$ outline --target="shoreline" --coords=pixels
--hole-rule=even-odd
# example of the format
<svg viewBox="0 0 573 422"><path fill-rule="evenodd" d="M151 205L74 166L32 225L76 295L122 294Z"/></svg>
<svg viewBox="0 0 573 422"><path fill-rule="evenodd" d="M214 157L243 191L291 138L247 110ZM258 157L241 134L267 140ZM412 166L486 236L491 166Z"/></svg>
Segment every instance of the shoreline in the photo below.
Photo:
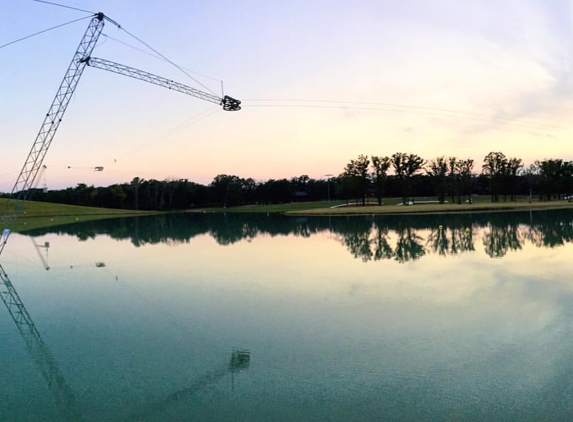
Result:
<svg viewBox="0 0 573 422"><path fill-rule="evenodd" d="M522 201L514 202L486 203L482 202L470 204L415 204L407 206L401 205L372 205L331 208L321 208L302 210L294 210L283 212L288 216L349 216L372 215L394 215L398 214L405 215L446 214L463 214L480 212L507 212L530 211L537 211L561 209L573 209L573 202L560 200L558 201L536 202L531 203Z"/></svg>

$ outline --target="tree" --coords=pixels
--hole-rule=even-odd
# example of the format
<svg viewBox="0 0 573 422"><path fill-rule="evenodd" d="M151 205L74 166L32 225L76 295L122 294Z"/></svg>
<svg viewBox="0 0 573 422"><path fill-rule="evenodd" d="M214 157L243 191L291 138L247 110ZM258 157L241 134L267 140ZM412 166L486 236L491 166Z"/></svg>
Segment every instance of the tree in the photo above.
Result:
<svg viewBox="0 0 573 422"><path fill-rule="evenodd" d="M132 188L134 195L134 209L137 210L139 209L139 186L142 180L138 177L134 177L131 182Z"/></svg>
<svg viewBox="0 0 573 422"><path fill-rule="evenodd" d="M127 195L124 190L122 185L120 184L116 184L109 187L109 189L113 198L113 202L111 203L117 206L118 206L123 209L126 205L126 201Z"/></svg>
<svg viewBox="0 0 573 422"><path fill-rule="evenodd" d="M523 171L522 175L526 181L529 190L528 195L529 193L529 202L531 202L532 198L534 192L540 194L540 201L541 199L540 185L541 186L540 162L537 160Z"/></svg>
<svg viewBox="0 0 573 422"><path fill-rule="evenodd" d="M491 198L492 202L498 202L504 173L507 163L507 159L503 153L499 152L491 152L484 157L482 169L482 173L488 177L490 185Z"/></svg>
<svg viewBox="0 0 573 422"><path fill-rule="evenodd" d="M308 184L310 179L308 175L302 175L298 177L293 177L290 182L293 188L294 196L296 200L303 201L307 201L308 197Z"/></svg>
<svg viewBox="0 0 573 422"><path fill-rule="evenodd" d="M450 195L452 203L456 202L455 201L456 195L460 196L459 195L459 162L456 157L448 157L448 167L449 173L448 175L450 183ZM459 199L457 203L461 202Z"/></svg>
<svg viewBox="0 0 573 422"><path fill-rule="evenodd" d="M412 178L414 174L423 169L425 162L422 158L415 154L395 153L392 157L392 163L396 175L400 182L403 200L404 205L409 203L410 195L412 194L411 190Z"/></svg>
<svg viewBox="0 0 573 422"><path fill-rule="evenodd" d="M474 164L474 159L467 159L459 161L459 169L461 180L461 189L462 201L464 198L467 194L470 205L472 202L472 172Z"/></svg>
<svg viewBox="0 0 573 422"><path fill-rule="evenodd" d="M240 202L241 194L241 188L242 184L241 180L238 176L232 175L221 174L216 176L210 185L216 196L218 202L225 208L230 205L235 205Z"/></svg>
<svg viewBox="0 0 573 422"><path fill-rule="evenodd" d="M387 172L391 164L391 159L386 156L384 157L372 156L372 164L374 172L372 174L372 178L374 182L376 195L378 203L378 205L382 205L382 196L384 192L384 185L387 178Z"/></svg>
<svg viewBox="0 0 573 422"><path fill-rule="evenodd" d="M402 153L396 153L392 155L391 160L395 175L398 180L398 188L402 195L403 203L406 204L405 187L405 176L406 168L405 164L406 158L406 154Z"/></svg>
<svg viewBox="0 0 573 422"><path fill-rule="evenodd" d="M541 162L537 161L536 164L538 166L540 179L541 188L548 201L553 197L560 198L571 194L573 187L573 162L567 162L560 159L545 159Z"/></svg>
<svg viewBox="0 0 573 422"><path fill-rule="evenodd" d="M560 159L545 159L539 163L540 172L542 185L542 189L548 201L552 199L552 197L558 195L560 174L563 161Z"/></svg>
<svg viewBox="0 0 573 422"><path fill-rule="evenodd" d="M517 158L508 158L506 165L506 173L508 188L510 195L510 199L512 202L516 200L517 186L517 181L519 173L523 166L522 160Z"/></svg>
<svg viewBox="0 0 573 422"><path fill-rule="evenodd" d="M179 186L180 182L180 181L174 178L168 178L164 180L164 189L163 189L166 194L167 198L167 209L169 210L173 210L173 205L174 197L175 193Z"/></svg>
<svg viewBox="0 0 573 422"><path fill-rule="evenodd" d="M292 184L286 179L274 180L276 179L271 179L263 183L259 183L257 187L257 197L260 203L287 203L292 201L293 191Z"/></svg>
<svg viewBox="0 0 573 422"><path fill-rule="evenodd" d="M428 169L425 169L427 173L433 180L438 198L439 203L442 204L445 202L446 185L448 165L446 159L442 156L433 160L428 163Z"/></svg>
<svg viewBox="0 0 573 422"><path fill-rule="evenodd" d="M351 194L360 202L364 205L366 204L366 197L368 192L369 180L369 172L368 172L370 161L368 156L361 155L355 160L351 160L346 166L342 175L341 176L347 193Z"/></svg>
<svg viewBox="0 0 573 422"><path fill-rule="evenodd" d="M257 184L253 178L242 179L241 191L242 197L246 202L251 204L256 202L256 198Z"/></svg>
<svg viewBox="0 0 573 422"><path fill-rule="evenodd" d="M573 192L573 161L568 161L563 163L562 176L562 193L567 195L569 201L571 202L572 197L571 196Z"/></svg>

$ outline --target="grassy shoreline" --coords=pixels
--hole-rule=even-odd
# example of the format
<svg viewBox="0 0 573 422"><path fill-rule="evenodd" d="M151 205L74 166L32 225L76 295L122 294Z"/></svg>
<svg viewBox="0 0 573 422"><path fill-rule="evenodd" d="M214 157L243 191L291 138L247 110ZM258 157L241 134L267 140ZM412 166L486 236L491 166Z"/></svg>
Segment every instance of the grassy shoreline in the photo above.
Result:
<svg viewBox="0 0 573 422"><path fill-rule="evenodd" d="M158 212L114 209L79 206L31 201L22 201L21 208L17 215L17 219L11 228L13 232L20 232L33 229L73 223L78 222L111 218L126 217L158 214ZM0 210L4 211L6 199L0 198ZM10 206L15 205L12 201Z"/></svg>
<svg viewBox="0 0 573 422"><path fill-rule="evenodd" d="M573 202L561 201L534 202L530 203L527 201L519 201L515 202L503 202L493 203L475 202L472 204L416 204L408 206L398 205L384 205L380 206L376 205L358 206L331 208L318 208L306 210L293 210L284 212L286 215L297 216L330 216L337 215L341 216L358 215L369 215L402 214L406 215L419 214L454 214L480 212L505 212L512 211L545 210L573 208Z"/></svg>
<svg viewBox="0 0 573 422"><path fill-rule="evenodd" d="M242 206L226 208L212 208L197 210L189 210L185 212L232 213L275 213L293 217L310 216L341 216L386 215L394 214L405 215L428 214L453 214L491 212L530 211L560 209L573 209L573 203L565 200L553 201L530 201L523 197L514 202L503 202L493 203L486 197L475 198L473 204L435 203L422 203L433 198L420 198L418 203L409 206L399 205L399 198L388 198L385 205L347 206L345 202L340 201L304 202L283 204ZM30 201L24 201L16 223L11 227L14 232L23 232L29 230L73 223L113 218L163 214L156 211L142 211L86 207ZM5 199L0 199L0 207L4 207Z"/></svg>
<svg viewBox="0 0 573 422"><path fill-rule="evenodd" d="M435 202L435 198L418 198L414 204L407 206L401 205L401 198L386 198L382 206L372 203L365 206L347 205L346 201L299 202L293 203L262 205L249 205L224 208L209 208L189 211L187 212L228 213L278 213L290 216L339 216L401 214L453 214L481 212L500 212L559 209L573 208L573 203L565 200L542 201L536 200L530 201L526 196L518 197L515 202L505 201L492 203L490 197L486 196L473 197L473 203L446 203L440 204ZM431 200L433 203L424 203Z"/></svg>

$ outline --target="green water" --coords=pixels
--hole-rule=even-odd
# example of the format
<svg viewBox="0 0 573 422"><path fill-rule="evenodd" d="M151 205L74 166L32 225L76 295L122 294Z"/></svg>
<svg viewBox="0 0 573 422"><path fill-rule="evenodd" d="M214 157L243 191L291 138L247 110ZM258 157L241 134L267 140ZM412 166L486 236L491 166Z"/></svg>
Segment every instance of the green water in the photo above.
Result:
<svg viewBox="0 0 573 422"><path fill-rule="evenodd" d="M0 352L3 371L0 386L0 421L364 421L385 420L408 421L525 421L573 419L573 341L569 338L573 325L573 212L558 211L449 216L301 218L266 216L194 214L99 221L13 234L0 262L24 309L10 314L7 306L0 305ZM23 324L22 313L32 318Z"/></svg>

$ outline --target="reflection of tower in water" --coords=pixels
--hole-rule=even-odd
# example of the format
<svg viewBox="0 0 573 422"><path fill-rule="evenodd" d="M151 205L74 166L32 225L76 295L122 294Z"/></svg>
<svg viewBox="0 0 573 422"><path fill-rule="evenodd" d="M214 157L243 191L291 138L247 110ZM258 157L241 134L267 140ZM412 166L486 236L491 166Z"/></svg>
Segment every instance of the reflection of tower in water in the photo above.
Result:
<svg viewBox="0 0 573 422"><path fill-rule="evenodd" d="M0 264L0 296L26 344L31 357L40 370L47 384L53 395L55 404L60 412L65 416L66 420L73 421L81 421L82 419L77 410L74 394L59 369L57 362L44 342L32 319L5 271Z"/></svg>
<svg viewBox="0 0 573 422"><path fill-rule="evenodd" d="M235 373L244 370L248 369L250 365L250 351L246 350L233 350L229 364L229 372L231 372L232 388L234 392L234 377Z"/></svg>
<svg viewBox="0 0 573 422"><path fill-rule="evenodd" d="M161 417L171 408L187 399L189 399L203 390L215 384L226 376L231 372L232 388L234 392L234 378L236 373L248 369L250 365L250 351L245 349L233 349L228 365L208 372L196 378L192 384L164 398L152 402L142 411L127 419L127 421L139 421L137 422L161 420Z"/></svg>
<svg viewBox="0 0 573 422"><path fill-rule="evenodd" d="M25 343L32 359L42 374L53 396L55 405L65 421L82 421L83 419L77 408L75 397L59 368L58 363L43 340L36 326L3 267L0 264L0 296ZM234 391L234 378L236 373L248 369L250 365L250 351L243 349L234 349L227 365L198 377L191 385L181 390L151 404L146 410L130 420L146 420L152 415L165 411L170 404L174 404L198 392L208 386L215 383L231 373L232 387Z"/></svg>

